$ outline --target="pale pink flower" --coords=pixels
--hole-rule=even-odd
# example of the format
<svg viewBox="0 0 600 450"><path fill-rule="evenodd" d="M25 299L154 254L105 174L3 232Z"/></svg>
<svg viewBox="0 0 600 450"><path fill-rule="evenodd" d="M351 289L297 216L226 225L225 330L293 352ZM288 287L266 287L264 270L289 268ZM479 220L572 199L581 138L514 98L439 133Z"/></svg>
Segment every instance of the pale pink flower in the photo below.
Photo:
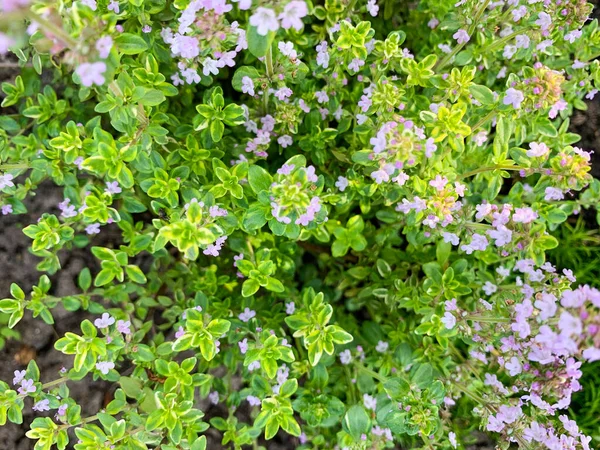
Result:
<svg viewBox="0 0 600 450"><path fill-rule="evenodd" d="M542 157L549 153L550 149L548 147L545 143L540 143L532 142L529 144L530 150L527 150L526 155L529 157Z"/></svg>
<svg viewBox="0 0 600 450"><path fill-rule="evenodd" d="M453 36L453 37L458 43L459 44L465 44L470 41L470 37L467 32L467 31L463 29L459 29Z"/></svg>
<svg viewBox="0 0 600 450"><path fill-rule="evenodd" d="M543 12L540 12L538 16L538 20L535 21L535 24L539 26L543 30L547 30L551 24L552 22L551 16L547 13Z"/></svg>
<svg viewBox="0 0 600 450"><path fill-rule="evenodd" d="M8 52L9 48L15 44L15 41L11 38L5 34L0 32L0 55L4 55Z"/></svg>
<svg viewBox="0 0 600 450"><path fill-rule="evenodd" d="M105 59L109 56L111 50L113 45L113 39L109 36L103 36L97 40L95 47L99 54L100 58Z"/></svg>
<svg viewBox="0 0 600 450"><path fill-rule="evenodd" d="M277 31L279 28L279 24L275 13L272 9L263 7L258 7L250 18L249 20L249 24L257 28L257 33L262 36L266 36L270 31Z"/></svg>
<svg viewBox="0 0 600 450"><path fill-rule="evenodd" d="M250 95L253 96L255 95L254 85L253 81L250 77L246 76L245 75L242 79L242 83L241 88L242 92Z"/></svg>
<svg viewBox="0 0 600 450"><path fill-rule="evenodd" d="M102 374L106 375L108 374L110 370L114 369L115 365L114 363L109 361L104 361L106 362L97 362L95 366L97 370L99 370Z"/></svg>
<svg viewBox="0 0 600 450"><path fill-rule="evenodd" d="M279 16L281 23L282 28L286 29L293 28L297 30L302 29L303 25L302 18L308 15L308 9L305 1L301 0L293 0L284 7L283 12Z"/></svg>
<svg viewBox="0 0 600 450"><path fill-rule="evenodd" d="M513 88L509 88L506 92L503 102L504 105L512 105L514 109L519 109L524 99L524 95L522 91L517 90Z"/></svg>
<svg viewBox="0 0 600 450"><path fill-rule="evenodd" d="M83 5L87 6L94 11L96 11L97 7L97 5L96 0L80 0Z"/></svg>
<svg viewBox="0 0 600 450"><path fill-rule="evenodd" d="M2 0L0 3L0 11L8 13L20 8L27 6L30 2L30 0Z"/></svg>
<svg viewBox="0 0 600 450"><path fill-rule="evenodd" d="M84 63L79 66L75 71L75 72L79 77L83 86L88 87L95 85L101 86L105 83L105 79L103 75L107 68L106 64L103 62L96 62L92 63Z"/></svg>

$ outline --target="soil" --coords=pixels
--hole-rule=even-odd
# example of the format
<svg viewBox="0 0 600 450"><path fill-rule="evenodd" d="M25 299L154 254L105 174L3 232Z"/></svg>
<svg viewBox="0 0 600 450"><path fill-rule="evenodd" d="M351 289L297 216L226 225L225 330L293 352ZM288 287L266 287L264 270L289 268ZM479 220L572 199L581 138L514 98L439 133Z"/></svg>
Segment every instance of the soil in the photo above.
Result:
<svg viewBox="0 0 600 450"><path fill-rule="evenodd" d="M51 327L39 319L34 319L28 313L16 327L21 336L20 340L9 340L0 353L0 379L11 383L14 371L24 369L31 359L35 359L41 371L41 381L46 382L58 378L60 369L72 367L72 357L61 353L53 349L54 341L68 331L77 331L79 323L88 316L83 312L70 313L59 306L53 310L55 325ZM24 216L3 216L0 220L0 274L0 294L3 298L8 296L10 283L15 282L27 293L37 283L41 273L35 269L39 260L28 251L30 240L21 231L23 227L35 222L42 212L55 210L57 203L63 200L61 190L45 184L35 197L29 198L27 208L31 213ZM61 259L62 269L52 278L52 294L58 296L70 295L77 292L76 278L81 269L90 263L93 267L96 263L83 251L74 251L63 254ZM82 407L82 416L94 415L104 404L110 387L106 382L88 380L88 383L68 383L72 395ZM24 436L34 416L30 405L25 408L24 425L7 424L0 428L0 450L27 450L33 448L32 442Z"/></svg>
<svg viewBox="0 0 600 450"><path fill-rule="evenodd" d="M35 359L41 371L42 383L58 378L59 369L72 366L72 358L53 349L53 343L67 331L79 331L79 325L84 318L88 318L85 312L69 312L59 307L53 310L56 325L50 326L27 314L15 329L21 334L21 340L8 340L4 348L0 349L0 379L10 383L15 370L23 370L31 359ZM27 294L42 274L35 269L39 260L27 250L31 240L22 233L23 227L36 221L43 212L57 212L57 205L62 199L62 189L49 184L39 189L36 196L27 198L26 205L29 213L21 216L0 216L0 294L0 298L8 297L10 284L15 281ZM594 162L591 174L600 179L600 95L588 103L588 111L575 111L571 121L571 131L581 135L581 142L577 145L586 150L598 150L593 156ZM76 278L81 269L87 266L93 270L97 263L91 254L85 250L75 249L61 255L62 269L52 277L52 295L61 296L77 293ZM115 386L103 381L92 381L88 376L84 382L69 383L72 397L82 406L82 417L93 415L109 402ZM20 425L8 423L0 428L0 450L33 450L33 442L24 436L35 416L29 404L24 410L24 423ZM19 70L9 66L11 62L0 58L0 82L13 79ZM267 448L271 450L296 448L297 439L283 439L278 443L269 443ZM104 231L95 238L94 245L114 244L117 234ZM481 434L479 444L469 447L473 450L492 448L485 436ZM219 437L210 433L208 449L220 449ZM212 415L220 415L217 410L208 408L206 420Z"/></svg>

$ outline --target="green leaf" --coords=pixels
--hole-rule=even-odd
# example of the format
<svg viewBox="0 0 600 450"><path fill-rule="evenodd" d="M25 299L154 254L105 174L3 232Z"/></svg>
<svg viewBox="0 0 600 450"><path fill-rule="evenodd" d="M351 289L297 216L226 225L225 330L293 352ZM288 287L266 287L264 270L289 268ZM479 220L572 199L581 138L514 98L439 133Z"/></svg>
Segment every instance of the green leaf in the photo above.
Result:
<svg viewBox="0 0 600 450"><path fill-rule="evenodd" d="M136 378L128 377L119 377L119 383L121 387L127 396L136 399L138 399L142 392L142 388L143 386L142 381Z"/></svg>
<svg viewBox="0 0 600 450"><path fill-rule="evenodd" d="M275 36L275 32L270 32L265 36L258 34L257 28L253 26L249 25L248 28L247 33L248 49L252 55L258 58L263 57L267 54L267 52L273 41Z"/></svg>
<svg viewBox="0 0 600 450"><path fill-rule="evenodd" d="M161 91L154 89L149 89L139 101L142 105L147 106L156 106L164 102L166 99L165 95Z"/></svg>
<svg viewBox="0 0 600 450"><path fill-rule="evenodd" d="M20 309L18 310L13 312L10 316L8 322L8 327L11 329L21 320L24 314L24 310Z"/></svg>
<svg viewBox="0 0 600 450"><path fill-rule="evenodd" d="M323 350L323 346L322 341L318 340L312 344L308 345L308 354L310 365L314 366L318 364L322 356Z"/></svg>
<svg viewBox="0 0 600 450"><path fill-rule="evenodd" d="M139 267L132 265L128 265L125 269L128 276L132 281L139 284L143 284L146 283L146 277Z"/></svg>
<svg viewBox="0 0 600 450"><path fill-rule="evenodd" d="M121 33L115 40L118 50L122 53L128 55L132 55L140 53L146 51L148 47L144 39L136 34L128 33Z"/></svg>
<svg viewBox="0 0 600 450"><path fill-rule="evenodd" d="M341 257L345 255L349 249L350 246L344 241L340 240L335 240L331 248L333 257Z"/></svg>
<svg viewBox="0 0 600 450"><path fill-rule="evenodd" d="M429 364L421 364L418 368L413 374L411 378L412 382L414 382L419 388L423 389L430 385L433 381L433 367Z"/></svg>
<svg viewBox="0 0 600 450"><path fill-rule="evenodd" d="M10 299L3 299L1 300L0 301L0 312L2 312L8 314L12 313L17 310L20 309L20 303L18 300Z"/></svg>
<svg viewBox="0 0 600 450"><path fill-rule="evenodd" d="M411 388L409 383L405 379L395 377L397 378L391 378L386 381L384 385L385 392L394 400L399 401L405 396L409 394Z"/></svg>
<svg viewBox="0 0 600 450"><path fill-rule="evenodd" d="M211 139L215 142L219 142L222 138L224 131L224 123L219 120L213 120L210 124L210 131Z"/></svg>
<svg viewBox="0 0 600 450"><path fill-rule="evenodd" d="M78 276L78 284L81 290L85 292L86 291L91 287L91 282L92 282L90 270L86 267L86 268L82 269Z"/></svg>
<svg viewBox="0 0 600 450"><path fill-rule="evenodd" d="M258 281L254 279L248 279L243 283L242 288L242 295L243 297L247 297L251 296L257 292L260 287L260 285Z"/></svg>
<svg viewBox="0 0 600 450"><path fill-rule="evenodd" d="M261 167L256 165L249 166L248 176L248 180L251 187L253 191L257 194L269 191L270 187L273 182L273 178L271 176L266 170Z"/></svg>
<svg viewBox="0 0 600 450"><path fill-rule="evenodd" d="M242 81L244 77L248 77L254 81L260 77L260 74L256 68L251 66L240 66L236 71L232 79L232 84L233 88L239 92L243 91L242 90Z"/></svg>
<svg viewBox="0 0 600 450"><path fill-rule="evenodd" d="M265 439L268 440L272 439L277 433L279 429L279 422L275 419L277 418L272 418L267 421L265 429Z"/></svg>
<svg viewBox="0 0 600 450"><path fill-rule="evenodd" d="M200 351L203 357L208 361L212 360L216 354L216 345L211 339L205 338L200 340L199 345Z"/></svg>
<svg viewBox="0 0 600 450"><path fill-rule="evenodd" d="M98 287L103 286L109 283L114 279L115 275L111 270L107 269L102 269L95 278L94 285Z"/></svg>
<svg viewBox="0 0 600 450"><path fill-rule="evenodd" d="M214 319L209 323L207 327L207 331L211 333L217 339L227 332L230 328L231 323L224 319Z"/></svg>
<svg viewBox="0 0 600 450"><path fill-rule="evenodd" d="M443 240L440 240L437 245L436 250L436 257L437 261L440 265L444 265L448 259L452 251L452 247L451 243L444 242Z"/></svg>
<svg viewBox="0 0 600 450"><path fill-rule="evenodd" d="M493 93L487 86L481 85L472 85L468 88L473 97L483 105L490 105L495 103L495 98Z"/></svg>
<svg viewBox="0 0 600 450"><path fill-rule="evenodd" d="M10 284L10 292L13 298L23 301L25 298L25 294L21 288L15 283Z"/></svg>
<svg viewBox="0 0 600 450"><path fill-rule="evenodd" d="M271 291L279 293L284 292L285 289L282 283L278 280L274 278L270 277L267 281L266 288L267 289Z"/></svg>
<svg viewBox="0 0 600 450"><path fill-rule="evenodd" d="M190 450L205 450L207 446L207 440L206 436L201 436L201 437L195 440L190 448Z"/></svg>
<svg viewBox="0 0 600 450"><path fill-rule="evenodd" d="M371 428L371 421L364 407L360 405L354 405L349 409L344 418L343 427L347 433L353 437L355 441L360 441L362 434L368 434Z"/></svg>
<svg viewBox="0 0 600 450"><path fill-rule="evenodd" d="M291 397L291 395L295 393L298 387L298 383L296 379L292 378L293 379L289 379L283 383L280 388L278 395L285 397Z"/></svg>
<svg viewBox="0 0 600 450"><path fill-rule="evenodd" d="M545 217L548 221L548 222L552 223L559 224L567 220L568 217L566 213L560 209L556 208L553 208Z"/></svg>
<svg viewBox="0 0 600 450"><path fill-rule="evenodd" d="M245 120L244 117L244 109L240 106L232 103L227 106L223 111L224 117L224 122L229 126L235 126L243 124Z"/></svg>
<svg viewBox="0 0 600 450"><path fill-rule="evenodd" d="M345 344L350 342L353 340L353 336L349 333L344 330L340 327L336 325L332 325L327 327L327 331L331 334L331 337L334 343L339 344Z"/></svg>
<svg viewBox="0 0 600 450"><path fill-rule="evenodd" d="M535 242L535 246L543 250L549 250L557 247L558 245L558 241L554 236L548 235L543 235L545 236L541 236L534 241Z"/></svg>
<svg viewBox="0 0 600 450"><path fill-rule="evenodd" d="M301 429L295 418L294 418L290 416L286 416L284 421L281 425L284 430L285 431L289 434L293 436L300 436L301 432Z"/></svg>
<svg viewBox="0 0 600 450"><path fill-rule="evenodd" d="M277 372L278 366L276 360L271 358L265 358L261 360L261 366L267 375L270 379L274 378Z"/></svg>

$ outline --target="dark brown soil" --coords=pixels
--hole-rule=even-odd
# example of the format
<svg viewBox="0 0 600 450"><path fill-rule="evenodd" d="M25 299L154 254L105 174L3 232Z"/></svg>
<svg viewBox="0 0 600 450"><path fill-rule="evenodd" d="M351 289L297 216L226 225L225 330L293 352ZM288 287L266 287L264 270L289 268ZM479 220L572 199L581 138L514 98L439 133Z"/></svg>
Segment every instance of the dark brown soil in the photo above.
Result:
<svg viewBox="0 0 600 450"><path fill-rule="evenodd" d="M570 131L581 135L581 141L576 145L585 150L594 150L592 157L593 161L591 174L596 178L600 178L600 94L593 100L587 102L588 107L588 111L575 111L571 119Z"/></svg>
<svg viewBox="0 0 600 450"><path fill-rule="evenodd" d="M59 307L53 310L55 325L51 326L27 313L16 329L21 335L21 341L9 340L6 345L0 352L0 379L11 384L14 371L24 369L30 359L35 359L41 371L41 381L46 382L58 378L60 369L72 367L72 358L53 349L53 343L67 331L78 331L80 321L87 317L84 312L71 313ZM28 199L27 206L30 214L23 216L0 216L0 294L3 298L8 296L10 283L15 281L27 294L37 282L41 273L36 271L36 265L40 261L27 250L31 240L22 233L22 228L35 221L42 213L56 210L58 202L62 201L62 190L49 185L39 190L36 196ZM52 278L52 294L58 296L70 295L77 292L76 278L81 269L90 264L93 266L97 263L83 251L64 253L62 260L62 269ZM82 416L94 415L103 405L110 386L103 382L94 382L89 379L89 383L69 383L72 396L82 407ZM24 410L24 424L20 426L9 423L0 428L0 450L24 450L33 448L32 441L23 436L34 417L30 404Z"/></svg>

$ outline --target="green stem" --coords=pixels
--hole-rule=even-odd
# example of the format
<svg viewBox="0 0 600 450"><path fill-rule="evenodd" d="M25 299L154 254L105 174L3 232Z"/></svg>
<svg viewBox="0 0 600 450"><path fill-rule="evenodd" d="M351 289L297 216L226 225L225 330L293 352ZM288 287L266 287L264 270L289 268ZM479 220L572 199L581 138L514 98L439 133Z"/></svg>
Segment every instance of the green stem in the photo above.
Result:
<svg viewBox="0 0 600 450"><path fill-rule="evenodd" d="M55 380L45 383L42 385L42 389L46 389L51 387L57 385L64 383L68 380L68 377L65 376Z"/></svg>
<svg viewBox="0 0 600 450"><path fill-rule="evenodd" d="M28 67L32 67L34 66L30 63L26 64L23 66L17 63L6 62L2 62L1 64L0 62L0 68L21 68L25 66Z"/></svg>
<svg viewBox="0 0 600 450"><path fill-rule="evenodd" d="M0 164L0 170L11 170L24 169L28 169L29 165L26 163L18 163L12 164L8 163L10 164Z"/></svg>
<svg viewBox="0 0 600 450"><path fill-rule="evenodd" d="M68 46L69 48L74 49L77 47L77 41L73 38L61 28L57 26L53 23L45 19L38 14L32 11L27 11L25 14L26 17L35 22L44 29L49 32Z"/></svg>
<svg viewBox="0 0 600 450"><path fill-rule="evenodd" d="M484 13L489 4L491 0L485 0L475 15L472 23L468 30L469 37L473 37L472 36L475 30L479 21ZM436 71L440 70L452 60L464 47L467 43L462 43L464 44L459 44L436 65Z"/></svg>
<svg viewBox="0 0 600 450"><path fill-rule="evenodd" d="M471 390L467 387L461 384L451 380L451 383L460 391L468 397L483 406L485 406L487 402L480 396L476 394Z"/></svg>
<svg viewBox="0 0 600 450"><path fill-rule="evenodd" d="M77 424L66 424L59 426L59 429L66 429L70 428L74 426L80 426L93 421L98 420L98 415L94 415L83 419Z"/></svg>
<svg viewBox="0 0 600 450"><path fill-rule="evenodd" d="M98 420L99 416L97 413L96 415L90 416L81 420L79 423L75 424L66 424L59 426L59 429L67 429L76 426L81 426L94 421ZM129 405L124 407L121 412L126 412L134 408L135 404L131 404ZM134 429L133 432L143 431L141 430L140 430Z"/></svg>
<svg viewBox="0 0 600 450"><path fill-rule="evenodd" d="M357 365L357 368L361 371L369 375L380 382L385 383L388 379L388 378L372 370L360 365Z"/></svg>
<svg viewBox="0 0 600 450"><path fill-rule="evenodd" d="M467 316L466 319L469 320L486 323L510 323L512 320L509 318L497 317L475 316Z"/></svg>
<svg viewBox="0 0 600 450"><path fill-rule="evenodd" d="M513 165L502 165L498 164L498 165L483 167L479 168L463 174L458 178L462 179L467 178L480 173L497 170L508 170L519 171L527 168L519 166Z"/></svg>
<svg viewBox="0 0 600 450"><path fill-rule="evenodd" d="M472 134L482 126L496 114L496 110L492 110L489 112L481 119L474 125L471 128Z"/></svg>
<svg viewBox="0 0 600 450"><path fill-rule="evenodd" d="M580 61L584 63L588 63L594 60L599 58L600 57L600 53L597 53L589 57L584 60Z"/></svg>
<svg viewBox="0 0 600 450"><path fill-rule="evenodd" d="M274 74L273 61L272 46L269 46L267 53L265 57L265 63L267 79L271 81ZM268 88L265 88L263 94L263 106L265 114L268 114L269 104L269 97Z"/></svg>
<svg viewBox="0 0 600 450"><path fill-rule="evenodd" d="M491 225L483 223L477 222L468 221L464 223L468 228L473 229L478 229L485 230L490 229L493 227Z"/></svg>
<svg viewBox="0 0 600 450"><path fill-rule="evenodd" d="M518 35L523 33L523 29L519 31L515 31L502 38L495 42L494 42L484 49L483 48L482 54L486 54L488 52L496 50L496 49L501 47L508 42Z"/></svg>
<svg viewBox="0 0 600 450"><path fill-rule="evenodd" d="M273 61L272 46L269 46L265 59L266 70L267 76L270 80L272 78L274 74Z"/></svg>
<svg viewBox="0 0 600 450"><path fill-rule="evenodd" d="M460 52L465 45L466 44L458 44L455 48L440 61L436 68L436 72L441 70L443 68L455 57L458 52Z"/></svg>
<svg viewBox="0 0 600 450"><path fill-rule="evenodd" d="M67 381L68 381L68 377L65 376L55 380L42 384L41 389L42 390L49 388L53 386L61 384ZM19 398L24 398L28 396L27 394L20 394L16 397Z"/></svg>
<svg viewBox="0 0 600 450"><path fill-rule="evenodd" d="M145 428L144 426L140 426L140 427L135 428L126 433L124 436L113 441L113 443L119 442L127 437L134 435L140 432L145 430Z"/></svg>
<svg viewBox="0 0 600 450"><path fill-rule="evenodd" d="M344 370L349 384L348 393L350 404L354 404L355 402L355 393L354 391L355 387L353 383L352 382L352 374L348 366L344 366Z"/></svg>

